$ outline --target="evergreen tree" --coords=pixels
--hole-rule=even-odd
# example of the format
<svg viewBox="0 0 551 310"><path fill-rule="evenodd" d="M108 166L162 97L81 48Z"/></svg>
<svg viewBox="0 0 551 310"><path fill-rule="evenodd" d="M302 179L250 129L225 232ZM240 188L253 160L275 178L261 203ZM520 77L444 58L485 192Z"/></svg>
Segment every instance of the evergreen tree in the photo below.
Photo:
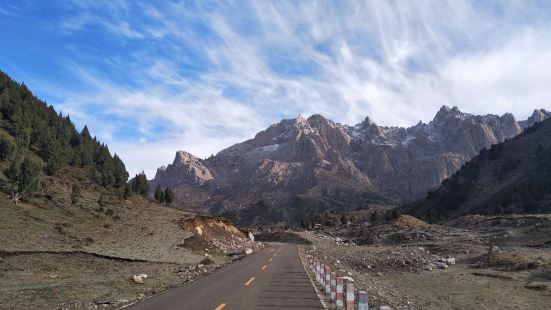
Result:
<svg viewBox="0 0 551 310"><path fill-rule="evenodd" d="M117 154L116 153L113 157L113 166L114 186L117 188L125 188L129 176L128 172L127 172L124 164Z"/></svg>
<svg viewBox="0 0 551 310"><path fill-rule="evenodd" d="M136 193L145 197L147 197L149 192L149 186L145 173L142 171L141 173L136 175L134 179L132 181L132 190Z"/></svg>
<svg viewBox="0 0 551 310"><path fill-rule="evenodd" d="M156 188L154 196L156 202L157 201L159 203L164 203L165 201L165 192L162 190L160 185L158 184Z"/></svg>
<svg viewBox="0 0 551 310"><path fill-rule="evenodd" d="M174 199L174 195L173 191L168 188L166 188L165 191L165 199L164 199L167 206L171 204L172 203Z"/></svg>
<svg viewBox="0 0 551 310"><path fill-rule="evenodd" d="M131 197L133 193L131 184L127 183L126 185L125 183L123 198L126 199L130 198Z"/></svg>
<svg viewBox="0 0 551 310"><path fill-rule="evenodd" d="M4 171L5 176L7 177L11 185L11 195L13 202L18 203L21 196L28 196L32 194L36 191L38 184L37 177L39 173L39 166L28 158L22 159L20 158L13 161L12 162L9 168Z"/></svg>
<svg viewBox="0 0 551 310"><path fill-rule="evenodd" d="M15 152L17 148L16 144L10 140L2 136L1 138L0 136L0 160L7 160L12 159Z"/></svg>

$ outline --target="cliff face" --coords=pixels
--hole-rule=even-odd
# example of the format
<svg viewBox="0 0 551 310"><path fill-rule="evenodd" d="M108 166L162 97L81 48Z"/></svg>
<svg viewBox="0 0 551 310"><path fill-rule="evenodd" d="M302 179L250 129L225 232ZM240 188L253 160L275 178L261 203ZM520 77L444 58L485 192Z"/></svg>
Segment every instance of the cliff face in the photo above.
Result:
<svg viewBox="0 0 551 310"><path fill-rule="evenodd" d="M199 191L206 197L201 206L215 212L241 208L257 201L263 200L274 206L285 206L296 197L315 199L329 199L334 206L356 207L366 203L408 201L420 198L455 172L482 149L516 136L529 126L551 116L550 112L538 110L527 120L518 122L512 114L479 116L463 113L456 108L443 106L429 124L421 123L408 128L378 126L368 117L362 122L354 126L341 125L316 114L307 119L301 116L275 124L257 134L254 138L232 146L203 161L185 152L178 152L174 164L159 169L153 183L171 187L186 193ZM180 204L186 205L186 198L178 199Z"/></svg>
<svg viewBox="0 0 551 310"><path fill-rule="evenodd" d="M157 184L161 185L163 187L177 187L183 185L200 186L213 179L213 177L207 167L202 164L202 161L191 154L183 151L178 151L172 164L168 165L168 167L163 166L158 169L155 177L153 186L150 187L154 189Z"/></svg>

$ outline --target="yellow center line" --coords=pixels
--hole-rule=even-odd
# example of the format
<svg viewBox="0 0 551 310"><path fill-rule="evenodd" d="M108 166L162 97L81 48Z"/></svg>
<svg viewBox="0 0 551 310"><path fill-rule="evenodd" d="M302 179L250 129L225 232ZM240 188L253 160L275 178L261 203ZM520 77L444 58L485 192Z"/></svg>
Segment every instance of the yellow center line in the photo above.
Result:
<svg viewBox="0 0 551 310"><path fill-rule="evenodd" d="M265 270L267 266L265 265L263 265L261 269L261 270Z"/></svg>
<svg viewBox="0 0 551 310"><path fill-rule="evenodd" d="M247 286L251 284L255 279L255 277L253 277L249 279L245 284L245 286Z"/></svg>
<svg viewBox="0 0 551 310"><path fill-rule="evenodd" d="M273 258L271 258L270 257L269 262L272 262Z"/></svg>
<svg viewBox="0 0 551 310"><path fill-rule="evenodd" d="M221 304L217 307L213 310L221 310L222 309L227 305L223 303Z"/></svg>

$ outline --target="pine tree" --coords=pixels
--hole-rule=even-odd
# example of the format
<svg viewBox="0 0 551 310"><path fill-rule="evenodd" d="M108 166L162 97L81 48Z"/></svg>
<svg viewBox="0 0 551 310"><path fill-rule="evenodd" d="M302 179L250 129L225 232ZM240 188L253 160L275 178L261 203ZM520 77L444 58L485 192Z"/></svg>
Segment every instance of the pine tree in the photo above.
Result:
<svg viewBox="0 0 551 310"><path fill-rule="evenodd" d="M173 191L168 188L166 188L165 191L165 202L167 206L171 204L172 203L174 199L174 195Z"/></svg>
<svg viewBox="0 0 551 310"><path fill-rule="evenodd" d="M127 183L126 185L125 183L123 198L126 199L130 198L131 197L133 193L131 184Z"/></svg>
<svg viewBox="0 0 551 310"><path fill-rule="evenodd" d="M10 140L2 136L1 138L0 136L0 160L5 160L12 159L15 152L17 148L16 144Z"/></svg>
<svg viewBox="0 0 551 310"><path fill-rule="evenodd" d="M132 190L136 193L145 197L147 197L149 192L149 186L145 173L142 171L141 173L136 175L134 179L132 181Z"/></svg>
<svg viewBox="0 0 551 310"><path fill-rule="evenodd" d="M28 158L23 159L19 158L12 162L9 168L4 171L5 176L7 177L11 185L11 197L13 202L17 204L21 196L27 196L32 195L38 186L37 177L39 173L39 166Z"/></svg>
<svg viewBox="0 0 551 310"><path fill-rule="evenodd" d="M164 203L165 201L165 192L162 190L160 185L158 184L156 188L154 196L156 202L157 201L159 203Z"/></svg>

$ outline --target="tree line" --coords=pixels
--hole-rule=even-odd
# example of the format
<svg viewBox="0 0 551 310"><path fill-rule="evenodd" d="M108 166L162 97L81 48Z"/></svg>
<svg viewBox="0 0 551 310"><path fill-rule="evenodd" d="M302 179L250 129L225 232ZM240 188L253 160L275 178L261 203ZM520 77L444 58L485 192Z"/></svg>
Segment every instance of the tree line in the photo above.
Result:
<svg viewBox="0 0 551 310"><path fill-rule="evenodd" d="M0 70L0 161L8 161L10 166L3 171L7 181L3 189L9 192L14 203L24 196L30 196L41 186L37 179L40 174L57 175L63 167L68 165L83 169L86 173L86 178L82 182L94 183L117 192L126 199L135 193L147 197L149 193L149 185L146 177L143 172L128 182L129 175L124 164L116 153L112 156L107 146L91 135L86 125L79 133L68 115L64 116L53 108L34 96L24 83L19 84ZM80 186L75 186L71 195L71 201L77 201L80 194ZM173 201L173 192L167 189L168 195L164 197L164 201Z"/></svg>

